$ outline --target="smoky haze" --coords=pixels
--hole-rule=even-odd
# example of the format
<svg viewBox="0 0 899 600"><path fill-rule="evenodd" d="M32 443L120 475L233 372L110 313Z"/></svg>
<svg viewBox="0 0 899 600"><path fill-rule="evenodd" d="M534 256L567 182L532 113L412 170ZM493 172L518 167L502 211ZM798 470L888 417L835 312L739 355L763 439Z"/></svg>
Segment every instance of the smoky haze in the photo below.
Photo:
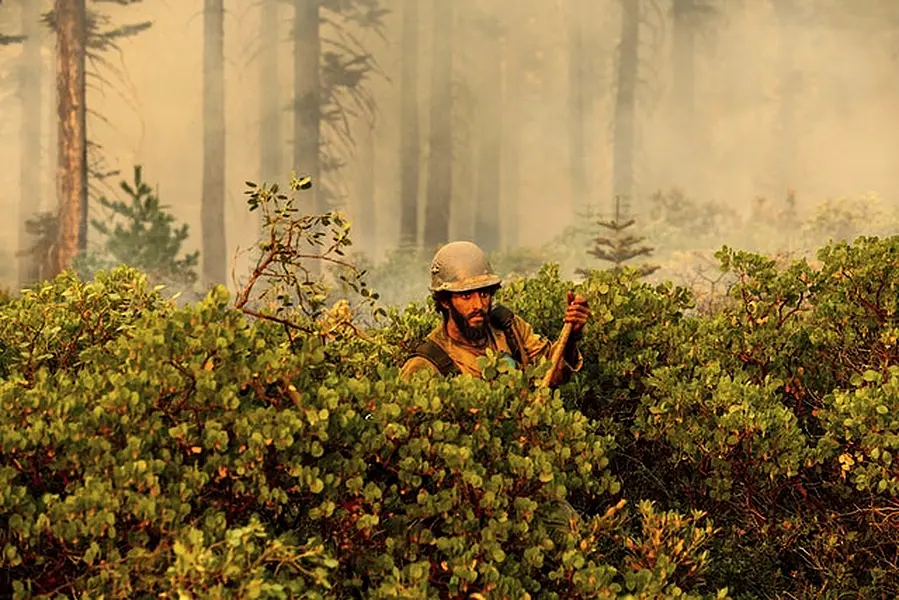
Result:
<svg viewBox="0 0 899 600"><path fill-rule="evenodd" d="M433 104L452 115L452 191L449 237L475 239L477 189L491 173L480 167L498 151L500 224L497 246L538 248L558 236L590 205L608 217L616 190L613 178L622 29L622 2L641 2L630 213L646 219L651 193L678 188L696 201L717 203L747 217L760 196L779 204L793 189L799 210L810 210L826 198L859 197L873 192L891 207L899 194L896 121L899 14L889 2L794 1L794 14L785 19L768 0L701 2L712 8L689 17L693 85L685 86L676 63L684 57L670 0L524 0L454 1L452 96L435 98L432 92L435 28L433 0L418 2L417 90L420 154L418 230L424 229ZM89 92L89 138L102 146L107 168L122 171L100 189L111 196L137 163L176 218L191 227L188 250L201 249L200 205L203 165L203 2L146 0L133 6L98 5L117 24L151 19L151 29L119 42L120 51L107 53L108 67L95 67L105 80L92 80ZM347 116L353 148L336 145L345 166L325 174L338 192L335 203L355 221L357 248L378 259L397 246L400 235L401 74L404 1L386 0L383 37L345 22L342 35L355 37L377 63L364 84L377 107L374 122L360 114ZM293 128L293 8L278 2L277 79L260 84L259 34L262 2L225 1L226 217L229 269L240 271L246 261L233 262L233 252L253 244L259 223L245 211L244 181L262 179L260 128L265 88L276 88L281 108L282 184L294 169L302 175L307 167L292 164ZM16 95L21 46L0 46L0 200L4 214L19 215L22 111ZM46 67L43 85L41 190L28 193L42 210L54 210L55 132L52 35L48 34L42 56ZM0 260L2 285L15 287L16 218L4 219ZM13 35L21 30L21 1L6 0L0 7L0 33ZM322 26L324 39L341 40L334 25ZM499 150L485 142L500 137ZM90 214L103 217L93 202Z"/></svg>

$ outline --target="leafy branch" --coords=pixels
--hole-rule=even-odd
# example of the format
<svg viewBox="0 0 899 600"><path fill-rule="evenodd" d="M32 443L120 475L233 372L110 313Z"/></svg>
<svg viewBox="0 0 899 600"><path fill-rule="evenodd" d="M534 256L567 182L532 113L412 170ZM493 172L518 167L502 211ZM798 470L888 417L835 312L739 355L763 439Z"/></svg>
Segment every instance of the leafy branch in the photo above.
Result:
<svg viewBox="0 0 899 600"><path fill-rule="evenodd" d="M352 243L349 237L350 224L338 211L321 214L302 214L295 192L311 189L311 178L293 176L289 184L291 195L281 193L277 184L270 185L247 182L249 211L261 210L264 231L255 263L246 281L237 285L239 291L232 306L252 317L278 323L290 331L316 332L312 321L322 316L327 302L338 282L351 289L363 298L363 303L373 305L378 297L361 278L366 274L346 258L346 250ZM323 263L328 269L318 269ZM377 308L376 315L384 311Z"/></svg>

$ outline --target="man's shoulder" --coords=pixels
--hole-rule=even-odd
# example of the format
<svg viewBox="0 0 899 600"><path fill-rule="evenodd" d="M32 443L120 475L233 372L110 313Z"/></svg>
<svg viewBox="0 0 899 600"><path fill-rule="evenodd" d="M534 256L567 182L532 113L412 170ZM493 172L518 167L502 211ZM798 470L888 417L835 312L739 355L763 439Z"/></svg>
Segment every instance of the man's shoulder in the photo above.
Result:
<svg viewBox="0 0 899 600"><path fill-rule="evenodd" d="M439 372L437 366L430 360L418 354L414 354L406 359L401 369L400 374L401 378L408 379L414 373L425 370Z"/></svg>
<svg viewBox="0 0 899 600"><path fill-rule="evenodd" d="M442 327L436 326L414 349L411 355L404 364L403 371L409 373L429 367L444 374L452 372L456 367L448 352L446 335Z"/></svg>
<svg viewBox="0 0 899 600"><path fill-rule="evenodd" d="M531 324L526 320L518 314L514 314L512 326L520 334L529 334L533 332L533 328Z"/></svg>

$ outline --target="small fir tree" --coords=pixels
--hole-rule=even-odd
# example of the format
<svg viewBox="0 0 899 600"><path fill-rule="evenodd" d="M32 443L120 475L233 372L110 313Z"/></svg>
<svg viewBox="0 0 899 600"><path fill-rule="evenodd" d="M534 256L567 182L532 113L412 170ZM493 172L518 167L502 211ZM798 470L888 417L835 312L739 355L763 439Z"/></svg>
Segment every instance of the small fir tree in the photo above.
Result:
<svg viewBox="0 0 899 600"><path fill-rule="evenodd" d="M608 235L600 235L593 238L594 247L586 252L601 260L613 263L612 272L619 272L625 267L624 263L639 256L649 256L655 251L653 247L641 245L645 238L626 232L636 223L634 218L621 222L620 197L615 198L615 214L612 220L598 220L597 225L612 233ZM658 270L658 266L645 263L639 266L635 267L643 278ZM578 273L586 274L587 269L579 269Z"/></svg>
<svg viewBox="0 0 899 600"><path fill-rule="evenodd" d="M108 268L124 264L144 271L152 279L160 282L187 285L195 283L198 277L195 268L198 263L199 251L182 255L182 247L188 236L189 225L176 226L174 216L168 213L153 190L142 178L141 166L134 166L134 182L121 181L120 186L127 196L125 201L113 201L101 196L97 202L112 213L111 218L103 221L92 219L91 224L104 238L100 252L81 261L79 271L92 273L101 268Z"/></svg>

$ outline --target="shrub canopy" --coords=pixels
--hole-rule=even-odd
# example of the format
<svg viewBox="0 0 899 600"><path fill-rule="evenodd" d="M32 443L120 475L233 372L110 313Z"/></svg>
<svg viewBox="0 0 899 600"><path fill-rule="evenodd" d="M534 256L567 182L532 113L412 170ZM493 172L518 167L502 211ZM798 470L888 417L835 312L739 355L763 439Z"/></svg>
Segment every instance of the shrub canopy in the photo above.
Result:
<svg viewBox="0 0 899 600"><path fill-rule="evenodd" d="M519 372L488 356L484 361L485 379L443 379L424 373L405 383L396 376L407 351L437 319L423 303L392 310L376 326L356 327L346 302L333 304L299 333L235 309L223 287L196 303L177 307L134 270L122 267L84 283L68 273L0 306L0 588L20 597L230 597L711 598L893 596L899 593L896 516L899 376L897 312L899 238L863 238L824 247L813 261L777 262L764 256L723 248L717 257L735 282L715 313L698 313L689 289L642 281L636 271L591 271L579 284L563 280L555 264L506 285L497 297L549 337L560 330L565 290L576 289L587 297L596 316L581 343L586 366L558 391L537 388L544 364Z"/></svg>

